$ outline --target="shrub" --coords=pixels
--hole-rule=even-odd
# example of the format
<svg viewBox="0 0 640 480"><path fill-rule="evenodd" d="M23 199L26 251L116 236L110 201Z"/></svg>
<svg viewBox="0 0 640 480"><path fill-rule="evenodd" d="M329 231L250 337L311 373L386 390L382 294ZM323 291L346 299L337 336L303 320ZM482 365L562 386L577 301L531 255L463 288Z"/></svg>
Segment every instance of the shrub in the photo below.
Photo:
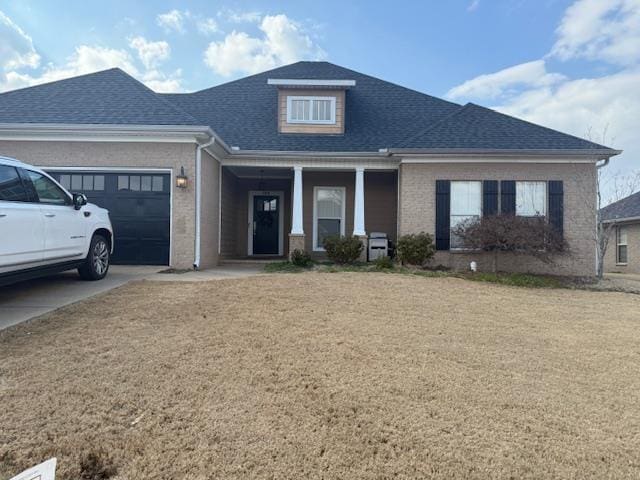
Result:
<svg viewBox="0 0 640 480"><path fill-rule="evenodd" d="M435 252L435 248L432 236L426 233L422 232L418 234L411 234L402 236L398 239L396 253L399 260L402 264L416 265L421 266L428 260L432 258Z"/></svg>
<svg viewBox="0 0 640 480"><path fill-rule="evenodd" d="M384 257L379 257L374 261L374 265L376 269L381 270L393 269L394 267L393 260L388 256L382 256Z"/></svg>
<svg viewBox="0 0 640 480"><path fill-rule="evenodd" d="M323 246L326 250L327 256L330 260L338 264L352 264L358 260L364 247L360 239L354 236L331 236L324 239Z"/></svg>
<svg viewBox="0 0 640 480"><path fill-rule="evenodd" d="M294 249L290 256L290 260L293 265L300 267L310 267L313 263L311 256L307 251L299 249Z"/></svg>
<svg viewBox="0 0 640 480"><path fill-rule="evenodd" d="M510 214L500 214L496 215L485 216L478 220L468 223L461 224L452 231L452 239L469 249L479 250L493 253L493 271L498 272L498 257L500 252L507 252L517 255L531 256L547 263L554 263L556 255L563 253L568 253L568 245L560 232L550 224L545 217L523 217Z"/></svg>

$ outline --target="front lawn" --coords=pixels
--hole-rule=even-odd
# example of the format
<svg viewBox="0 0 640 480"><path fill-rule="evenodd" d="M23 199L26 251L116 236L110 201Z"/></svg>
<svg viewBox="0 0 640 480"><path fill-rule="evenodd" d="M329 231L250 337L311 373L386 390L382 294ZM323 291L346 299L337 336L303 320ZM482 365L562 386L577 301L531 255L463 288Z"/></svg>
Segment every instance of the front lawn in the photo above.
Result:
<svg viewBox="0 0 640 480"><path fill-rule="evenodd" d="M58 479L98 478L221 479L546 478L637 478L640 474L640 295L560 289L514 288L453 278L375 273L308 273L205 282L137 282L0 333L0 480L52 456L58 457Z"/></svg>

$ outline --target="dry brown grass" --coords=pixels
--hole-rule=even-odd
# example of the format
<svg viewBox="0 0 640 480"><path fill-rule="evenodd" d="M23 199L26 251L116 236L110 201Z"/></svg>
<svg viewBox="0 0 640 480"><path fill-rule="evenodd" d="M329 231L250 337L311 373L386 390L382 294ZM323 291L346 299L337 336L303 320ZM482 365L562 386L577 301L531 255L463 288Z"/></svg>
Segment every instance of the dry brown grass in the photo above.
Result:
<svg viewBox="0 0 640 480"><path fill-rule="evenodd" d="M334 274L308 273L202 283L139 282L53 313L37 321L0 332L0 478L54 455L59 459L59 479L104 478L103 473L119 479L363 478L636 478L640 477L640 296L565 290L528 290L449 279L350 273Z"/></svg>

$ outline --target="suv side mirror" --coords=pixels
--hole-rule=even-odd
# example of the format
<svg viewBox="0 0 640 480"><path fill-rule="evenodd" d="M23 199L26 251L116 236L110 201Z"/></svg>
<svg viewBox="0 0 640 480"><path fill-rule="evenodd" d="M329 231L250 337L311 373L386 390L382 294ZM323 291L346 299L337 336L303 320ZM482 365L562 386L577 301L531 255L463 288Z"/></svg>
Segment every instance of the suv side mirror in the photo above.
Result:
<svg viewBox="0 0 640 480"><path fill-rule="evenodd" d="M85 194L79 193L73 193L73 203L75 210L78 210L83 206L87 204L87 198Z"/></svg>

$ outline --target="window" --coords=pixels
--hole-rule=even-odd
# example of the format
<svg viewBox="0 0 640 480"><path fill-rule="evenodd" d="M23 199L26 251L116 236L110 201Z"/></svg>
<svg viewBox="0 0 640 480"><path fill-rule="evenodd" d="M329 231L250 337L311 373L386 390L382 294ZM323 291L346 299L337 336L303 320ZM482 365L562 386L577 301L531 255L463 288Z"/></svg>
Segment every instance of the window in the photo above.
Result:
<svg viewBox="0 0 640 480"><path fill-rule="evenodd" d="M164 189L164 179L162 176L142 175L119 175L117 182L118 190L153 192L162 192Z"/></svg>
<svg viewBox="0 0 640 480"><path fill-rule="evenodd" d="M626 265L628 261L627 240L627 228L622 226L618 226L616 230L616 263Z"/></svg>
<svg viewBox="0 0 640 480"><path fill-rule="evenodd" d="M450 226L451 230L450 243L452 249L461 248L465 247L462 239L453 234L453 230L457 227L464 224L468 224L479 219L482 214L482 183L479 181L451 181L450 206Z"/></svg>
<svg viewBox="0 0 640 480"><path fill-rule="evenodd" d="M71 174L61 174L59 182L65 189L76 192L79 191L104 191L104 175L93 175Z"/></svg>
<svg viewBox="0 0 640 480"><path fill-rule="evenodd" d="M10 201L25 202L29 201L27 193L16 169L16 168L6 165L0 165L0 201Z"/></svg>
<svg viewBox="0 0 640 480"><path fill-rule="evenodd" d="M546 216L546 189L547 185L546 182L539 182L524 181L520 182L516 182L516 215L529 217L538 216Z"/></svg>
<svg viewBox="0 0 640 480"><path fill-rule="evenodd" d="M336 102L336 97L317 97L287 96L287 123L331 124L335 124Z"/></svg>
<svg viewBox="0 0 640 480"><path fill-rule="evenodd" d="M58 205L66 205L71 203L71 200L64 191L57 186L52 180L39 173L32 171L27 171L27 173L32 182L40 202L40 203L44 203Z"/></svg>
<svg viewBox="0 0 640 480"><path fill-rule="evenodd" d="M323 242L326 237L334 235L344 235L345 223L345 187L314 187L314 250L319 251L323 251Z"/></svg>

